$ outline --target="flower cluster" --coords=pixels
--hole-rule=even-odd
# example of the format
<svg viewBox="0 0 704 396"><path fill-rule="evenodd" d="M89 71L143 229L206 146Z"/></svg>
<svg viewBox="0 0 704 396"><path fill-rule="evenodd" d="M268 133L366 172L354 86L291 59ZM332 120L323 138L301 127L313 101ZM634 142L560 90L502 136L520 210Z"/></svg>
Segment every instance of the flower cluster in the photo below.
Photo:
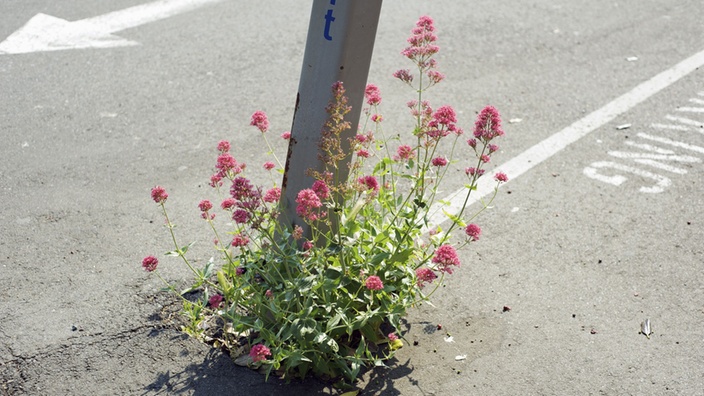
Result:
<svg viewBox="0 0 704 396"><path fill-rule="evenodd" d="M257 184L248 174L246 164L236 160L228 140L217 142L217 159L210 182L217 200L202 199L198 204L201 216L207 219L220 260L211 259L203 268L188 259L190 245L179 245L165 205L168 195L163 187L153 187L151 197L163 212L176 248L165 255L178 257L195 273L195 283L184 291L162 279L179 298L194 290L182 307L189 323L183 331L199 339L231 349L251 344L250 360L268 371L283 369L289 375L340 373L352 382L363 366L379 366L404 344L402 332L381 330L385 321L398 330L405 310L426 301L461 264L457 250L482 238L482 230L477 224L465 224L467 218L473 219L467 204L492 155L500 150L493 140L504 134L498 112L490 105L482 110L474 126L472 136L464 147L462 123L453 107L445 104L434 109L423 95L428 88L446 81L434 58L439 49L433 19L423 15L412 30L402 54L413 63L416 69L399 69L392 75L413 88L413 99L406 104L415 124L407 135L385 132L380 88L372 83L365 86L363 115L356 132L345 118L350 109L342 82L332 84L332 99L326 109L328 116L317 141L319 165L304 172L311 182L299 191L290 190L295 183L282 182L279 173L283 166L268 140L270 124L264 111L255 111L249 123L256 128L276 161L257 161L267 173L267 184ZM439 187L453 164L465 160L467 151L477 156L464 170L469 180L464 203L456 213L447 213L450 223L431 228L425 238L421 226L428 226L443 190ZM153 255L143 258L142 265L147 272L155 272L159 262ZM295 145L290 132L284 132L276 143ZM497 185L509 181L505 173L493 173ZM228 221L212 221L219 210L225 211ZM289 186L285 198L281 191Z"/></svg>

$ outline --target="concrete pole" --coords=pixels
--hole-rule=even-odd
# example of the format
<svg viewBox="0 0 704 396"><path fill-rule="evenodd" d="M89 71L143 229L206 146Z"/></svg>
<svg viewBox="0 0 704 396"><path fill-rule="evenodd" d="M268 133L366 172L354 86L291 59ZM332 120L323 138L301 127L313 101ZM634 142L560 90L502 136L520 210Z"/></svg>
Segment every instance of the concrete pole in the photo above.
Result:
<svg viewBox="0 0 704 396"><path fill-rule="evenodd" d="M343 147L349 153L348 138L356 135L360 113L364 103L364 95L381 7L382 0L314 0L311 15L289 146L282 186L282 202L283 212L278 219L283 227L298 225L304 229L304 236L310 237L309 227L296 214L296 196L301 190L312 187L314 179L305 175L307 169L324 170L324 165L317 159L320 132L329 115L324 109L333 98L331 86L337 81L343 82L351 109L344 119L352 124L342 137ZM340 181L348 178L348 167L340 163Z"/></svg>

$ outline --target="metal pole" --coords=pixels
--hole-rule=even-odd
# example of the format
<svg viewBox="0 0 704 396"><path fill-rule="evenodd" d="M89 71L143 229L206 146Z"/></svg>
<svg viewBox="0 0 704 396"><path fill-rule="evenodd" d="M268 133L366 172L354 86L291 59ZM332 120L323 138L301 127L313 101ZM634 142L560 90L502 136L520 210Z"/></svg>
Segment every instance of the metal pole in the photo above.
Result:
<svg viewBox="0 0 704 396"><path fill-rule="evenodd" d="M348 153L349 145L347 139L357 133L358 122L363 104L364 95L381 7L382 0L314 0L313 4L294 115L284 176L282 184L282 200L283 212L279 219L281 226L288 227L299 224L304 230L304 235L309 236L310 230L306 223L296 216L296 196L301 190L312 187L314 179L304 175L308 169L323 170L325 166L317 159L320 131L330 115L324 110L333 97L331 86L337 81L343 82L351 110L345 117L352 125L342 137L343 147ZM340 163L340 181L348 178L348 167Z"/></svg>

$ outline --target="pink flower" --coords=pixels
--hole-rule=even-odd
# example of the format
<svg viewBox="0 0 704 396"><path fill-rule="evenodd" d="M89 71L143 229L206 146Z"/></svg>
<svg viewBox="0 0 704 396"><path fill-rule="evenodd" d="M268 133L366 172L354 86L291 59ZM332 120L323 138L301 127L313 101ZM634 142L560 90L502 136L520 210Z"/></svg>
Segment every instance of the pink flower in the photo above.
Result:
<svg viewBox="0 0 704 396"><path fill-rule="evenodd" d="M372 176L366 176L358 179L358 182L363 185L368 189L366 190L371 190L378 191L380 188L379 183L376 177Z"/></svg>
<svg viewBox="0 0 704 396"><path fill-rule="evenodd" d="M361 149L355 153L359 157L364 158L368 158L370 157L370 153L367 150Z"/></svg>
<svg viewBox="0 0 704 396"><path fill-rule="evenodd" d="M413 78L414 78L409 69L401 69L393 73L394 77L399 79L404 82L408 83L412 82Z"/></svg>
<svg viewBox="0 0 704 396"><path fill-rule="evenodd" d="M272 203L277 202L280 200L281 194L281 189L278 187L273 187L265 193L263 200L268 203Z"/></svg>
<svg viewBox="0 0 704 396"><path fill-rule="evenodd" d="M372 114L371 120L376 123L377 122L381 122L383 121L383 117L382 116L378 114L374 114L373 116Z"/></svg>
<svg viewBox="0 0 704 396"><path fill-rule="evenodd" d="M436 84L442 81L445 77L445 75L439 72L434 70L431 70L427 72L427 76L428 76L432 84Z"/></svg>
<svg viewBox="0 0 704 396"><path fill-rule="evenodd" d="M313 185L312 189L316 194L319 198L320 200L324 200L328 198L329 197L330 189L324 180L316 180Z"/></svg>
<svg viewBox="0 0 704 396"><path fill-rule="evenodd" d="M256 111L252 116L250 125L256 127L263 133L267 132L269 127L269 123L267 117L263 111Z"/></svg>
<svg viewBox="0 0 704 396"><path fill-rule="evenodd" d="M477 177L481 177L484 174L485 170L472 167L466 167L465 170L466 175L473 177L476 175Z"/></svg>
<svg viewBox="0 0 704 396"><path fill-rule="evenodd" d="M223 299L223 298L220 294L216 294L212 296L211 296L209 300L209 304L211 307L212 308L218 308L221 306Z"/></svg>
<svg viewBox="0 0 704 396"><path fill-rule="evenodd" d="M475 123L474 136L479 139L480 138L486 141L490 141L495 137L505 135L501 127L501 120L498 111L492 106L486 106L479 114Z"/></svg>
<svg viewBox="0 0 704 396"><path fill-rule="evenodd" d="M235 272L236 276L240 276L244 274L245 273L245 269L242 267L237 267Z"/></svg>
<svg viewBox="0 0 704 396"><path fill-rule="evenodd" d="M467 141L468 145L474 149L476 149L477 144L477 140L475 139L468 139Z"/></svg>
<svg viewBox="0 0 704 396"><path fill-rule="evenodd" d="M446 272L452 274L453 270L450 266L455 266L459 267L461 264L455 248L451 245L445 244L436 249L435 254L431 261L433 263L439 266L438 270Z"/></svg>
<svg viewBox="0 0 704 396"><path fill-rule="evenodd" d="M231 196L237 200L242 201L254 198L258 198L258 193L251 184L249 180L241 176L234 179L230 192Z"/></svg>
<svg viewBox="0 0 704 396"><path fill-rule="evenodd" d="M375 106L380 104L382 99L380 95L379 89L376 85L372 84L367 84L365 91L365 97L367 100L367 104Z"/></svg>
<svg viewBox="0 0 704 396"><path fill-rule="evenodd" d="M469 224L465 229L466 234L474 241L477 241L482 232L480 227L475 224Z"/></svg>
<svg viewBox="0 0 704 396"><path fill-rule="evenodd" d="M498 151L499 147L498 146L493 144L490 144L486 147L489 149L489 153L491 154L497 151Z"/></svg>
<svg viewBox="0 0 704 396"><path fill-rule="evenodd" d="M445 106L441 106L432 116L434 121L441 125L448 125L457 122L455 110L451 106L447 105Z"/></svg>
<svg viewBox="0 0 704 396"><path fill-rule="evenodd" d="M232 219L236 221L236 222L240 224L247 223L250 219L250 214L246 211L242 209L237 209L233 214L233 215Z"/></svg>
<svg viewBox="0 0 704 396"><path fill-rule="evenodd" d="M213 206L211 202L208 200L202 200L198 205L200 209L202 212L206 212L210 210Z"/></svg>
<svg viewBox="0 0 704 396"><path fill-rule="evenodd" d="M355 136L355 140L356 140L361 143L363 143L367 140L367 136L362 134L359 134Z"/></svg>
<svg viewBox="0 0 704 396"><path fill-rule="evenodd" d="M149 255L143 259L142 264L143 268L148 272L152 272L152 271L156 270L158 263L158 259L153 256Z"/></svg>
<svg viewBox="0 0 704 396"><path fill-rule="evenodd" d="M307 241L303 243L303 249L306 251L312 249L314 245L313 244L311 241Z"/></svg>
<svg viewBox="0 0 704 396"><path fill-rule="evenodd" d="M402 145L398 147L397 152L397 156L393 159L398 160L407 161L410 159L415 158L415 153L411 147L412 146L406 145Z"/></svg>
<svg viewBox="0 0 704 396"><path fill-rule="evenodd" d="M201 217L206 220L212 220L217 216L214 213L209 216L208 215L206 212L202 212L204 213L201 213Z"/></svg>
<svg viewBox="0 0 704 396"><path fill-rule="evenodd" d="M291 132L284 132L281 136L281 138L285 140L289 140L291 136Z"/></svg>
<svg viewBox="0 0 704 396"><path fill-rule="evenodd" d="M223 152L221 153L228 152L229 152L231 147L229 142L225 140L223 140L219 142L217 146L218 151Z"/></svg>
<svg viewBox="0 0 704 396"><path fill-rule="evenodd" d="M435 166L441 167L447 165L448 161L443 157L437 157L432 160L432 164Z"/></svg>
<svg viewBox="0 0 704 396"><path fill-rule="evenodd" d="M156 203L161 204L166 201L167 197L168 199L168 194L166 193L164 188L159 186L155 186L151 191L151 197Z"/></svg>
<svg viewBox="0 0 704 396"><path fill-rule="evenodd" d="M428 268L418 268L416 271L416 275L418 279L418 286L420 287L424 287L426 282L433 282L437 277L433 271Z"/></svg>
<svg viewBox="0 0 704 396"><path fill-rule="evenodd" d="M490 161L490 157L488 155L484 154L480 156L480 160L485 163L491 162Z"/></svg>
<svg viewBox="0 0 704 396"><path fill-rule="evenodd" d="M219 240L217 239L213 239L213 241L214 245L218 245L219 244Z"/></svg>
<svg viewBox="0 0 704 396"><path fill-rule="evenodd" d="M249 238L245 235L239 234L235 234L232 243L231 243L233 247L242 247L246 246L249 242Z"/></svg>
<svg viewBox="0 0 704 396"><path fill-rule="evenodd" d="M261 344L258 344L253 346L251 350L249 355L252 359L253 362L261 361L262 360L266 360L266 356L271 356L271 354L270 349L265 346Z"/></svg>
<svg viewBox="0 0 704 396"><path fill-rule="evenodd" d="M303 233L303 229L300 226L296 225L292 234L292 237L296 240L300 239L301 238Z"/></svg>
<svg viewBox="0 0 704 396"><path fill-rule="evenodd" d="M225 152L219 155L217 161L216 168L224 172L235 169L235 174L236 173L240 173L242 171L238 169L238 164L236 160L230 154Z"/></svg>
<svg viewBox="0 0 704 396"><path fill-rule="evenodd" d="M264 295L268 298L272 298L273 297L273 293L269 288Z"/></svg>
<svg viewBox="0 0 704 396"><path fill-rule="evenodd" d="M226 198L221 204L221 208L225 210L228 210L234 207L235 206L237 201L235 199L231 198Z"/></svg>
<svg viewBox="0 0 704 396"><path fill-rule="evenodd" d="M221 183L222 177L219 172L218 174L212 175L210 179L211 181L212 182L208 184L212 187L215 188L223 185L222 181Z"/></svg>
<svg viewBox="0 0 704 396"><path fill-rule="evenodd" d="M268 171L272 170L276 165L272 162L268 161L263 164L263 168Z"/></svg>
<svg viewBox="0 0 704 396"><path fill-rule="evenodd" d="M508 179L507 175L501 172L497 172L494 176L495 180L500 182L504 182L504 183L508 181Z"/></svg>
<svg viewBox="0 0 704 396"><path fill-rule="evenodd" d="M370 290L380 290L384 288L383 284L381 280L378 276L369 276L365 281L365 286Z"/></svg>
<svg viewBox="0 0 704 396"><path fill-rule="evenodd" d="M398 340L398 336L397 336L393 333L389 333L388 336L389 340L392 341Z"/></svg>
<svg viewBox="0 0 704 396"><path fill-rule="evenodd" d="M297 215L311 222L316 220L321 217L320 214L315 212L314 209L320 208L322 204L318 196L313 189L304 189L298 193L296 201L299 205L297 207Z"/></svg>

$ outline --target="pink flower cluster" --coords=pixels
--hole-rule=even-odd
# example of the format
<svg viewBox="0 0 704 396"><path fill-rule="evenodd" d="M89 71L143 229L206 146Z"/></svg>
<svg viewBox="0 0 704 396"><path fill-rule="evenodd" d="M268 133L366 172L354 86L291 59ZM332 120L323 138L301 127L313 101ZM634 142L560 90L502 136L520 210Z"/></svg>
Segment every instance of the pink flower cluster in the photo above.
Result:
<svg viewBox="0 0 704 396"><path fill-rule="evenodd" d="M416 154L412 147L408 145L400 145L397 150L397 154L393 157L393 160L397 161L401 161L405 162L416 157Z"/></svg>
<svg viewBox="0 0 704 396"><path fill-rule="evenodd" d="M324 213L321 213L315 210L322 206L320 199L313 189L304 189L298 193L296 201L298 203L297 210L297 215L302 218L303 218L309 222L312 222L324 217Z"/></svg>
<svg viewBox="0 0 704 396"><path fill-rule="evenodd" d="M202 212L208 212L213 207L212 203L208 200L203 200L199 203L199 207L201 211Z"/></svg>
<svg viewBox="0 0 704 396"><path fill-rule="evenodd" d="M368 84L366 87L365 92L366 103L373 106L380 105L382 100L379 89L376 85L372 84Z"/></svg>
<svg viewBox="0 0 704 396"><path fill-rule="evenodd" d="M452 266L460 267L460 261L456 249L452 245L446 244L437 248L431 262L438 265L438 270L452 274L453 272Z"/></svg>
<svg viewBox="0 0 704 396"><path fill-rule="evenodd" d="M439 51L439 47L433 44L438 38L433 34L436 30L433 24L433 20L428 16L422 16L416 24L416 28L411 30L411 36L406 40L411 46L404 49L401 54L410 59L420 66L422 70L434 67L436 63L430 57Z"/></svg>
<svg viewBox="0 0 704 396"><path fill-rule="evenodd" d="M414 76L410 73L410 69L400 69L393 73L394 77L399 79L404 82L410 84L413 80Z"/></svg>
<svg viewBox="0 0 704 396"><path fill-rule="evenodd" d="M248 237L248 236L247 236L240 233L234 235L233 240L231 244L234 247L242 247L246 246L249 242L250 241Z"/></svg>
<svg viewBox="0 0 704 396"><path fill-rule="evenodd" d="M427 282L433 282L437 277L436 275L431 269L427 268L418 268L416 271L416 275L418 279L417 283L419 287L423 287L425 286Z"/></svg>
<svg viewBox="0 0 704 396"><path fill-rule="evenodd" d="M324 180L316 180L313 185L312 189L318 197L319 199L323 200L328 199L330 193L330 189Z"/></svg>
<svg viewBox="0 0 704 396"><path fill-rule="evenodd" d="M281 138L285 140L289 140L291 136L291 132L284 132L281 136Z"/></svg>
<svg viewBox="0 0 704 396"><path fill-rule="evenodd" d="M262 111L256 111L251 117L251 121L250 125L256 127L263 133L267 132L269 127L269 123L266 114Z"/></svg>
<svg viewBox="0 0 704 396"><path fill-rule="evenodd" d="M263 198L264 201L268 203L274 203L279 201L281 196L281 189L278 187L273 187L266 192Z"/></svg>
<svg viewBox="0 0 704 396"><path fill-rule="evenodd" d="M456 117L456 113L452 107L448 105L442 106L432 114L432 118L427 126L429 130L427 133L431 138L438 138L446 136L451 132L452 132L459 136L459 135L463 134L463 130L456 126L457 119Z"/></svg>
<svg viewBox="0 0 704 396"><path fill-rule="evenodd" d="M448 160L446 158L442 157L437 157L432 160L433 167L434 166L441 167L446 165L448 164Z"/></svg>
<svg viewBox="0 0 704 396"><path fill-rule="evenodd" d="M165 202L168 197L168 194L166 193L164 188L159 186L155 186L151 191L151 197L156 203L161 204Z"/></svg>
<svg viewBox="0 0 704 396"><path fill-rule="evenodd" d="M481 228L478 225L474 224L470 224L465 228L465 232L469 238L473 241L477 241L482 232Z"/></svg>
<svg viewBox="0 0 704 396"><path fill-rule="evenodd" d="M472 177L481 177L485 172L485 170L483 169L472 167L466 167L465 170L466 175Z"/></svg>
<svg viewBox="0 0 704 396"><path fill-rule="evenodd" d="M475 123L474 135L477 139L481 139L486 142L491 140L496 137L504 135L504 132L501 128L501 121L499 113L493 106L486 106L479 114Z"/></svg>
<svg viewBox="0 0 704 396"><path fill-rule="evenodd" d="M374 276L369 276L365 281L365 285L367 289L372 290L380 290L384 288L383 284L381 280L378 276L372 275Z"/></svg>
<svg viewBox="0 0 704 396"><path fill-rule="evenodd" d="M380 186L377 178L373 176L369 175L370 176L365 176L357 179L358 183L368 190L373 190L374 192L378 192L380 188Z"/></svg>
<svg viewBox="0 0 704 396"><path fill-rule="evenodd" d="M271 171L276 165L272 162L268 161L263 164L263 168L268 171Z"/></svg>
<svg viewBox="0 0 704 396"><path fill-rule="evenodd" d="M254 345L250 351L249 355L252 359L253 362L257 362L262 360L266 360L266 356L271 356L271 352L269 348L261 344L256 344L258 345Z"/></svg>
<svg viewBox="0 0 704 396"><path fill-rule="evenodd" d="M218 143L217 148L221 153L229 152L231 147L229 142L225 140L223 140Z"/></svg>
<svg viewBox="0 0 704 396"><path fill-rule="evenodd" d="M223 299L222 295L218 294L214 294L216 295L211 296L209 300L209 304L213 309L220 308L220 307L222 303Z"/></svg>
<svg viewBox="0 0 704 396"><path fill-rule="evenodd" d="M398 340L398 335L397 337L394 333L390 333L389 332L388 337L390 341L394 341Z"/></svg>
<svg viewBox="0 0 704 396"><path fill-rule="evenodd" d="M508 181L508 178L506 174L501 172L497 172L494 176L494 179L499 182L504 182L504 183Z"/></svg>
<svg viewBox="0 0 704 396"><path fill-rule="evenodd" d="M156 257L149 255L143 259L142 264L143 268L148 272L152 272L152 271L156 270L158 264L158 260Z"/></svg>

